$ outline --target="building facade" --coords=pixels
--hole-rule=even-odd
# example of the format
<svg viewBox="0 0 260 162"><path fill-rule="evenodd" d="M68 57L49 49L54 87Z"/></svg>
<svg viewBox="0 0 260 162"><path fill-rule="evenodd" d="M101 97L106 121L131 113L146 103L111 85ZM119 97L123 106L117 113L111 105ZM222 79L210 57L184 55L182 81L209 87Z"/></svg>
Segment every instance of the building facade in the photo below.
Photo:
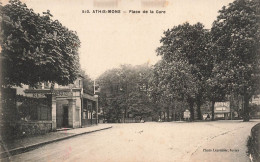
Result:
<svg viewBox="0 0 260 162"><path fill-rule="evenodd" d="M82 127L88 126L89 125L98 124L99 119L98 118L98 97L93 94L88 93L84 93L83 96L83 100L82 117Z"/></svg>
<svg viewBox="0 0 260 162"><path fill-rule="evenodd" d="M98 104L98 99L93 96L95 95L87 94L89 95L83 93L83 78L80 77L71 84L63 86L55 84L53 89L50 83L40 83L35 89L24 84L23 88L17 88L17 94L25 98L23 101L17 102L18 111L23 112L24 116L23 120L36 123L47 123L51 124L50 130L53 130L65 128L79 128L84 126L88 126L92 124L97 124L97 122L93 122L92 120L97 118L89 115L95 114L93 113L97 108ZM91 118L91 121L87 120Z"/></svg>

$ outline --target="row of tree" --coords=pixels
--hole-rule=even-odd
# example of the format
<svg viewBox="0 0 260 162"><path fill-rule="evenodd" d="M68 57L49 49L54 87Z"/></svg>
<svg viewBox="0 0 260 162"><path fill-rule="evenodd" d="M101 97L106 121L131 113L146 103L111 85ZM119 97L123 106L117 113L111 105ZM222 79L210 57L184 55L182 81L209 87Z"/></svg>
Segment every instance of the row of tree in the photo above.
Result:
<svg viewBox="0 0 260 162"><path fill-rule="evenodd" d="M146 117L153 116L153 112L154 107L153 107L149 97L149 92L148 88L149 80L151 77L151 68L146 64L144 65L135 66L127 65L123 65L118 68L115 68L107 71L103 74L97 79L97 83L100 88L100 107L103 107L104 116L108 121L112 122L116 122L120 120L124 120L125 118L132 117Z"/></svg>
<svg viewBox="0 0 260 162"><path fill-rule="evenodd" d="M224 6L219 12L217 19L213 24L211 30L206 30L200 22L194 25L187 23L176 26L169 30L165 31L161 40L162 46L157 49L158 55L162 56L162 60L155 65L154 77L155 93L159 91L163 91L165 96L188 103L191 114L191 120L194 120L194 104L196 107L198 119L202 119L201 110L201 105L206 101L212 101L212 114L214 119L214 103L218 101L224 101L225 97L233 94L237 94L244 97L244 111L243 116L245 121L249 121L249 99L258 91L260 79L260 75L259 34L259 17L259 1L253 0L236 0L227 7Z"/></svg>
<svg viewBox="0 0 260 162"><path fill-rule="evenodd" d="M160 41L162 45L157 50L157 54L162 56L162 60L157 63L153 68L146 67L146 69L128 66L123 66L120 68L108 71L99 78L100 81L106 83L106 87L116 85L125 85L127 90L123 93L117 93L112 97L113 101L110 105L107 101L103 106L109 107L107 114L120 114L125 113L125 118L127 112L138 112L140 116L142 112L155 112L166 111L169 119L169 109L174 106L176 110L176 103L181 103L188 106L191 114L191 120L195 120L195 105L196 109L197 119L202 119L201 106L207 102L211 102L212 119L214 119L214 106L215 102L224 101L231 95L239 95L244 97L243 114L244 121L249 121L249 101L251 97L259 92L260 74L260 57L259 52L260 42L259 31L260 26L259 1L255 0L236 0L227 7L224 6L219 12L219 15L213 24L210 30L205 29L201 23L197 23L193 25L186 23L174 27L165 31L163 36ZM135 91L131 89L135 86L140 86L139 82L147 84L146 90L149 92L144 95L141 91ZM107 97L105 92L100 94L103 95L103 101ZM138 74L146 73L145 77ZM117 112L110 113L112 110ZM137 110L132 107L138 107ZM143 77L144 80L140 81Z"/></svg>

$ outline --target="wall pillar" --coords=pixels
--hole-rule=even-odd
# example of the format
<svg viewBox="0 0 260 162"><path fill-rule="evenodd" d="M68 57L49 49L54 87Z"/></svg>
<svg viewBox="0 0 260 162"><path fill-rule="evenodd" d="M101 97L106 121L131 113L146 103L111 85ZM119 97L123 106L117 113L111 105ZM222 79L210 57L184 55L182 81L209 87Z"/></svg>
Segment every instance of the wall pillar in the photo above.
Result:
<svg viewBox="0 0 260 162"><path fill-rule="evenodd" d="M69 103L68 104L68 122L70 123L68 123L70 127L74 128L75 127L74 122L75 124L75 116L74 118L75 114L76 104L76 99L72 98L68 99Z"/></svg>
<svg viewBox="0 0 260 162"><path fill-rule="evenodd" d="M82 112L83 107L82 109L82 103L80 106L79 112L78 110L79 116L78 114L79 118L79 122L78 120L79 124L78 127L82 127L82 118L83 110ZM81 100L81 104L83 99L83 97Z"/></svg>
<svg viewBox="0 0 260 162"><path fill-rule="evenodd" d="M52 97L51 102L51 108L52 122L52 130L56 130L57 125L56 120L56 96L52 95L51 99Z"/></svg>

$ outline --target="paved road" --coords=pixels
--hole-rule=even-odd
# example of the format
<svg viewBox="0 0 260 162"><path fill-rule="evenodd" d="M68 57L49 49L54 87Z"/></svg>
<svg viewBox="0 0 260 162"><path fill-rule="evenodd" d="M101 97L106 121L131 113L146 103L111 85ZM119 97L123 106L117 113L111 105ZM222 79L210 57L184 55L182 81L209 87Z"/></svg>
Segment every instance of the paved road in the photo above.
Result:
<svg viewBox="0 0 260 162"><path fill-rule="evenodd" d="M156 162L161 161L165 162L170 161L196 161L201 162L205 161L232 162L249 162L249 159L246 154L246 140L252 127L259 122L259 120L245 123L240 121L227 121L205 122L197 122L189 123L181 122L159 123L147 123L125 124L114 124L112 129L85 135L54 143L47 145L32 151L11 157L11 161L34 161L38 162L45 161L75 161L104 162L102 161L111 162L137 162Z"/></svg>

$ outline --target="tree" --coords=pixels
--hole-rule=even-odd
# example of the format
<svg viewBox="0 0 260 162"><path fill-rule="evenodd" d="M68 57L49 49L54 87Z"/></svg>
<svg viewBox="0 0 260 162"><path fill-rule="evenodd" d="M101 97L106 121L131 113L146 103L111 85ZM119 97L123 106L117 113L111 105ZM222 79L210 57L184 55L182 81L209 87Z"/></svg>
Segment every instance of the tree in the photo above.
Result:
<svg viewBox="0 0 260 162"><path fill-rule="evenodd" d="M232 3L230 3L228 7L224 7L219 11L219 15L216 20L213 24L211 31L213 36L213 41L215 52L217 55L217 63L213 69L218 72L218 77L222 78L222 83L227 85L227 89L229 94L234 93L244 96L244 112L243 117L244 121L249 121L249 100L259 87L260 66L259 46L260 48L259 39L259 25L260 21L259 20L260 16L259 11L259 1L255 0L236 0Z"/></svg>
<svg viewBox="0 0 260 162"><path fill-rule="evenodd" d="M53 21L51 18L52 16L49 11L45 12L41 15L34 13L32 9L28 9L26 5L17 0L10 0L9 4L1 7L1 26L2 40L1 44L2 50L1 54L2 68L1 66L2 71L3 85L7 87L15 85L20 87L22 83L33 86L37 83L47 81L60 84L61 85L66 85L73 82L78 77L79 67L79 62L78 49L80 46L80 41L76 33L76 32L71 31L65 27L57 20Z"/></svg>
<svg viewBox="0 0 260 162"><path fill-rule="evenodd" d="M158 86L157 89L159 93L160 96L169 101L173 100L184 101L188 103L191 114L191 120L194 120L194 110L195 96L198 90L195 80L195 79L191 73L191 71L190 67L187 63L181 62L173 62L167 63L167 62L163 60L157 64L155 68L155 73L157 73L158 82ZM166 101L167 107L171 106L167 102ZM154 87L153 91L157 90ZM157 98L159 97L158 95Z"/></svg>
<svg viewBox="0 0 260 162"><path fill-rule="evenodd" d="M208 79L206 84L207 84L208 89L207 90L207 98L211 103L211 112L212 116L211 119L213 122L214 118L214 113L215 102L222 101L226 98L226 85L222 83L221 79L218 74L213 73L212 74L211 78Z"/></svg>
<svg viewBox="0 0 260 162"><path fill-rule="evenodd" d="M175 68L176 72L181 69L185 71L182 76L185 78L186 77L192 78L193 85L197 88L196 92L187 98L187 101L189 101L191 108L196 102L197 108L198 119L202 119L201 111L200 108L203 102L204 96L206 89L205 85L206 81L210 75L210 69L212 69L211 64L208 63L210 57L208 51L209 31L205 29L201 22L194 25L190 25L189 23L184 23L184 24L176 26L171 29L164 32L164 36L160 41L162 44L157 50L158 55L161 55L164 61L169 64L168 68L173 68L170 66L179 66L179 68ZM175 78L175 82L183 79L181 78ZM183 87L174 87L181 90ZM171 79L169 74L167 79ZM187 86L183 89L189 89ZM187 67L185 70L185 66Z"/></svg>
<svg viewBox="0 0 260 162"><path fill-rule="evenodd" d="M163 112L165 107L166 107L165 105L169 106L167 102L164 100L166 97L164 91L165 91L164 87L161 83L161 76L162 68L163 64L161 62L163 61L158 61L153 67L153 72L149 83L150 91L150 98L153 104L154 108L154 112L157 117L158 115L160 120L161 118L161 112ZM155 119L156 120L158 120L156 116Z"/></svg>
<svg viewBox="0 0 260 162"><path fill-rule="evenodd" d="M94 93L94 81L86 74L84 70L80 70L80 74L83 78L83 88L84 92L88 93L92 93L90 94Z"/></svg>
<svg viewBox="0 0 260 162"><path fill-rule="evenodd" d="M127 102L128 108L128 112L132 114L131 115L136 117L139 116L143 118L152 116L151 115L153 110L152 109L152 105L150 101L149 96L144 93L140 93L139 91L134 91L129 94Z"/></svg>
<svg viewBox="0 0 260 162"><path fill-rule="evenodd" d="M123 110L122 103L123 101L118 98L114 99L116 100L108 100L108 102L106 108L105 107L104 112L105 120L106 118L108 122L120 122L121 119L122 121L122 114L124 113Z"/></svg>
<svg viewBox="0 0 260 162"><path fill-rule="evenodd" d="M207 46L208 55L207 59L209 60L204 63L208 64L208 68L207 70L208 74L206 79L207 79L204 86L206 90L205 93L205 99L211 102L211 110L212 118L211 116L212 122L214 119L214 113L215 102L220 102L226 99L227 89L227 83L223 78L219 76L219 71L215 68L218 66L218 62L217 58L218 54L216 53L215 46L212 42L212 35L210 32Z"/></svg>
<svg viewBox="0 0 260 162"><path fill-rule="evenodd" d="M105 71L96 81L97 85L98 84L101 89L99 96L100 100L99 101L99 105L104 108L103 109L105 118L110 122L114 122L122 118L122 113L126 113L123 111L127 108L124 107L126 102L126 87L127 89L125 82L123 82L123 78L119 77L121 73L119 68L115 68ZM121 104L123 103L124 105Z"/></svg>
<svg viewBox="0 0 260 162"><path fill-rule="evenodd" d="M101 87L100 95L101 101L100 105L110 111L105 112L114 112L113 108L116 109L124 114L117 117L118 119L122 117L127 118L129 113L135 116L146 117L151 114L151 106L150 101L148 95L148 87L150 68L146 65L133 66L129 65L121 65L120 68L116 68L109 70L104 73L97 79L97 84ZM113 103L117 102L117 107L113 107ZM110 113L106 116L110 118L114 115L109 115Z"/></svg>

